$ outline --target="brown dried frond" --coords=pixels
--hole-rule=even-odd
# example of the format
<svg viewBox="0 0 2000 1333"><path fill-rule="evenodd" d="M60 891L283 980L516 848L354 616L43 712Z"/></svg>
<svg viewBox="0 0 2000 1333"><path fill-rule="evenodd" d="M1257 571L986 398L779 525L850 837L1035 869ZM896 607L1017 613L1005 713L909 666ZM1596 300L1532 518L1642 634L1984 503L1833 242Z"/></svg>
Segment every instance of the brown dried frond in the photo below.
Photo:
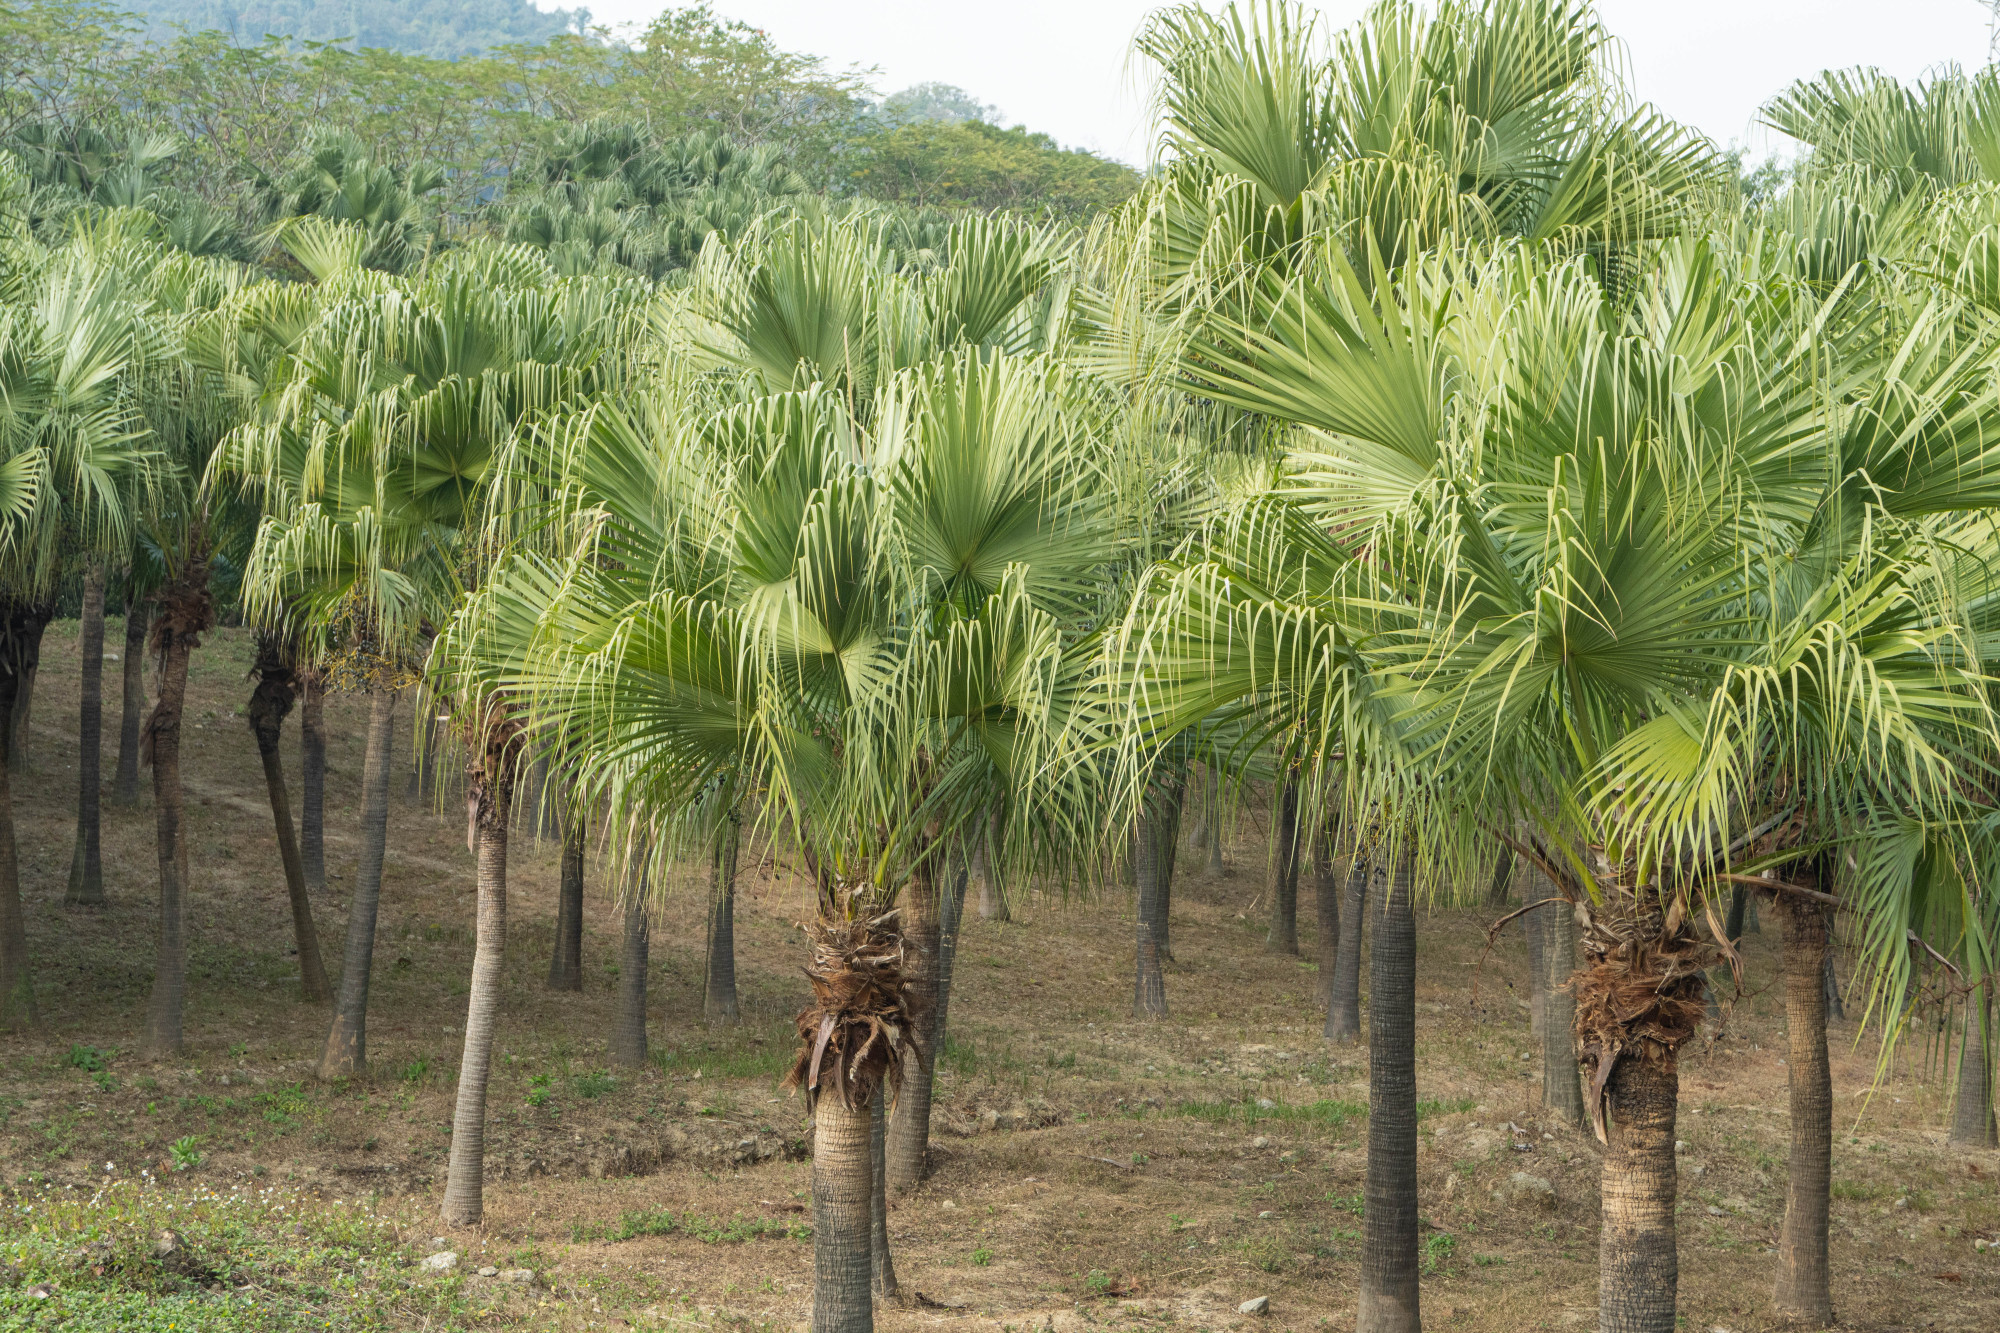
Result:
<svg viewBox="0 0 2000 1333"><path fill-rule="evenodd" d="M803 1088L809 1107L828 1092L852 1109L866 1108L879 1086L897 1087L910 1040L911 994L905 975L905 947L895 909L883 913L847 919L820 917L805 925L813 956L805 971L813 991L813 1001L796 1016L801 1048L785 1086Z"/></svg>
<svg viewBox="0 0 2000 1333"><path fill-rule="evenodd" d="M1593 1126L1601 1142L1607 1137L1605 1088L1619 1059L1630 1057L1652 1060L1668 1058L1697 1033L1705 1013L1703 990L1706 971L1719 959L1716 948L1696 935L1689 920L1672 903L1663 907L1656 893L1625 889L1609 894L1603 906L1580 912L1580 943L1586 962L1568 984L1576 1000L1574 1031L1580 1058L1585 1068Z"/></svg>

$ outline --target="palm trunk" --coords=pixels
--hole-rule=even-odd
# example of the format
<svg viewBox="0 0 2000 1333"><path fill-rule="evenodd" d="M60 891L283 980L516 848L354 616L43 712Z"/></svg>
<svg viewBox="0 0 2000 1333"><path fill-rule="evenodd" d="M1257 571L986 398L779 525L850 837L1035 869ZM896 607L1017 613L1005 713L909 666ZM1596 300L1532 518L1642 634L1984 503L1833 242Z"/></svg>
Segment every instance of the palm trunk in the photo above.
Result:
<svg viewBox="0 0 2000 1333"><path fill-rule="evenodd" d="M300 672L302 783L300 830L302 864L309 893L316 897L324 895L327 886L324 847L324 805L326 762L326 745L324 723L324 682L316 669Z"/></svg>
<svg viewBox="0 0 2000 1333"><path fill-rule="evenodd" d="M1964 1046L1949 1142L1956 1147L2000 1148L2000 1127L1996 1127L1991 1053L1995 1046L1990 997L1992 987L1990 979L1970 994L1964 1034Z"/></svg>
<svg viewBox="0 0 2000 1333"><path fill-rule="evenodd" d="M1134 1016L1159 1019L1168 1013L1162 965L1163 950L1160 945L1161 885L1167 874L1167 849L1161 844L1175 837L1164 806L1164 795L1158 792L1141 815L1136 870L1138 893L1135 928L1136 938Z"/></svg>
<svg viewBox="0 0 2000 1333"><path fill-rule="evenodd" d="M610 1044L610 1056L613 1062L629 1068L644 1067L648 1057L646 1017L648 985L650 928L643 881L640 888L624 906L624 922L619 979L619 997Z"/></svg>
<svg viewBox="0 0 2000 1333"><path fill-rule="evenodd" d="M1576 969L1577 928L1573 909L1567 901L1553 894L1534 915L1539 916L1543 942L1542 1059L1544 1111L1552 1119L1571 1126L1581 1126L1586 1119L1574 1037L1575 997L1569 986Z"/></svg>
<svg viewBox="0 0 2000 1333"><path fill-rule="evenodd" d="M961 848L950 864L945 889L941 897L939 919L938 981L934 1030L935 1057L942 1059L949 1033L947 1024L958 940L962 922L969 867Z"/></svg>
<svg viewBox="0 0 2000 1333"><path fill-rule="evenodd" d="M1781 1316L1823 1325L1832 1321L1828 1247L1832 1096L1826 1024L1824 965L1827 949L1827 915L1819 904L1789 896L1778 904L1783 934L1783 961L1787 1023L1790 1145L1786 1212L1779 1240L1775 1305Z"/></svg>
<svg viewBox="0 0 2000 1333"><path fill-rule="evenodd" d="M124 655L122 663L122 708L118 759L114 787L114 802L121 807L136 807L139 797L138 775L141 727L145 711L144 668L150 617L150 602L132 594L129 575L125 602Z"/></svg>
<svg viewBox="0 0 2000 1333"><path fill-rule="evenodd" d="M1207 871L1212 878L1219 878L1224 874L1223 843L1225 831L1225 796L1220 775L1212 767L1209 772L1211 778L1206 795L1209 803L1207 818Z"/></svg>
<svg viewBox="0 0 2000 1333"><path fill-rule="evenodd" d="M1298 952L1297 933L1297 889L1299 874L1298 821L1298 792L1296 780L1288 777L1283 784L1279 797L1275 831L1276 845L1275 879L1273 884L1271 918L1265 946L1265 952L1296 956Z"/></svg>
<svg viewBox="0 0 2000 1333"><path fill-rule="evenodd" d="M93 562L86 571L79 631L81 674L78 767L79 774L76 837L65 902L75 906L100 906L105 903L100 844L102 691L105 593L105 572L101 562Z"/></svg>
<svg viewBox="0 0 2000 1333"><path fill-rule="evenodd" d="M508 832L513 781L513 755L505 737L488 737L470 801L477 829L477 920L475 949L442 1215L448 1225L467 1226L479 1223L483 1214L483 1165L487 1094L495 1032L502 993L506 918ZM389 773L386 761L380 767L381 795L385 816Z"/></svg>
<svg viewBox="0 0 2000 1333"><path fill-rule="evenodd" d="M1359 984L1364 924L1372 867L1364 857L1356 855L1350 863L1344 886L1340 916L1340 928L1331 998L1323 1034L1327 1040L1340 1044L1351 1044L1360 1038Z"/></svg>
<svg viewBox="0 0 2000 1333"><path fill-rule="evenodd" d="M1725 936L1732 947L1739 943L1743 935L1745 911L1748 899L1748 890L1745 885L1738 884L1732 887L1730 904L1727 910L1724 930ZM1719 986L1732 975L1726 967L1711 968L1704 984L1705 1016L1710 1024L1720 1024L1721 1008L1719 1000Z"/></svg>
<svg viewBox="0 0 2000 1333"><path fill-rule="evenodd" d="M295 698L293 677L271 641L261 634L257 664L260 678L246 713L262 764L290 900L304 998L311 1003L325 1002L333 996L325 973L290 809L280 747L282 722L291 709Z"/></svg>
<svg viewBox="0 0 2000 1333"><path fill-rule="evenodd" d="M703 1009L710 1027L733 1026L741 1022L735 972L734 929L734 895L740 835L740 818L732 810L720 835L713 862L707 941L707 960Z"/></svg>
<svg viewBox="0 0 2000 1333"><path fill-rule="evenodd" d="M1523 915L1521 921L1528 962L1529 998L1531 1041L1546 1050L1550 1039L1547 1012L1549 966L1547 956L1548 932L1545 918L1548 910L1544 905L1553 895L1554 891L1546 876L1537 870L1532 872L1525 892L1530 901L1539 904Z"/></svg>
<svg viewBox="0 0 2000 1333"><path fill-rule="evenodd" d="M814 1107L812 1171L814 1249L814 1279L812 1333L872 1333L873 1217L872 1198L877 1177L872 1160L870 1107L851 1108L839 1096L823 1096Z"/></svg>
<svg viewBox="0 0 2000 1333"><path fill-rule="evenodd" d="M1678 1080L1676 1055L1667 1049L1628 1054L1618 1061L1607 1084L1609 1107L1606 1150L1602 1164L1600 1271L1600 1333L1672 1333L1676 1326L1677 1255L1674 1215L1677 1182L1674 1143Z"/></svg>
<svg viewBox="0 0 2000 1333"><path fill-rule="evenodd" d="M1418 1274L1417 1127L1414 1048L1415 928L1411 866L1400 861L1387 887L1388 899L1376 917L1370 968L1370 1098L1357 1333L1416 1333L1420 1328Z"/></svg>
<svg viewBox="0 0 2000 1333"><path fill-rule="evenodd" d="M384 858L396 695L386 690L370 693L370 714L364 759L362 843L347 926L342 975L333 1022L318 1070L320 1078L358 1077L366 1072L366 1018ZM501 846L504 870L504 840Z"/></svg>
<svg viewBox="0 0 2000 1333"><path fill-rule="evenodd" d="M151 1057L179 1056L184 1050L183 1019L186 973L185 906L189 880L189 860L179 750L190 655L213 620L206 560L191 564L180 580L163 592L155 638L160 650L159 697L146 727L146 746L152 764L160 881L160 905L156 972L141 1047Z"/></svg>
<svg viewBox="0 0 2000 1333"><path fill-rule="evenodd" d="M878 1086L871 1097L869 1109L871 1174L871 1193L870 1248L873 1295L878 1299L896 1300L900 1293L887 1231L886 1167L888 1114L886 1092Z"/></svg>
<svg viewBox="0 0 2000 1333"><path fill-rule="evenodd" d="M937 1043L937 1006L939 977L940 907L936 866L927 862L912 877L903 895L903 935L907 948L905 971L912 1008L911 1051L888 1130L886 1165L888 1192L901 1195L915 1188L925 1173Z"/></svg>
<svg viewBox="0 0 2000 1333"><path fill-rule="evenodd" d="M26 773L34 767L31 757L31 719L34 691L38 673L40 648L48 622L53 618L54 607L44 604L30 609L20 629L21 662L18 671L19 686L13 705L8 715L11 741L11 762L15 773Z"/></svg>
<svg viewBox="0 0 2000 1333"><path fill-rule="evenodd" d="M1487 896L1487 906L1495 909L1504 907L1510 899L1515 861L1513 849L1503 843L1497 858Z"/></svg>
<svg viewBox="0 0 2000 1333"><path fill-rule="evenodd" d="M976 853L977 873L979 880L979 915L982 920L1009 921L1010 911L1001 876L1000 846L1004 833L1004 809L995 809L991 816L985 841L980 844Z"/></svg>
<svg viewBox="0 0 2000 1333"><path fill-rule="evenodd" d="M1844 1021L1845 1017L1843 1000L1835 966L1834 956L1836 951L1830 935L1824 959L1823 988L1828 1019Z"/></svg>
<svg viewBox="0 0 2000 1333"><path fill-rule="evenodd" d="M1341 934L1340 924L1342 878L1329 834L1320 840L1314 862L1315 917L1317 932L1315 952L1317 971L1315 982L1315 1002L1331 1012L1333 1000Z"/></svg>
<svg viewBox="0 0 2000 1333"><path fill-rule="evenodd" d="M581 947L585 861L585 820L573 812L565 831L562 849L558 907L554 946L546 984L550 990L576 992L582 991Z"/></svg>
<svg viewBox="0 0 2000 1333"><path fill-rule="evenodd" d="M22 900L11 793L10 735L0 728L0 1027L14 1032L34 1023L36 1018ZM7 606L5 622L0 622L0 718L9 717L20 681L19 668L23 648L16 634L24 619L18 607Z"/></svg>

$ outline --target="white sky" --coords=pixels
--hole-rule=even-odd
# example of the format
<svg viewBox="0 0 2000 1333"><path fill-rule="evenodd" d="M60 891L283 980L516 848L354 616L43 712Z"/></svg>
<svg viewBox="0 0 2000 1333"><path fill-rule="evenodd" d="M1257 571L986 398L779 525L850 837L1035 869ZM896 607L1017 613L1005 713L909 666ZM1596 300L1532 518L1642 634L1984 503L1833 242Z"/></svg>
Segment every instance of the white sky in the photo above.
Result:
<svg viewBox="0 0 2000 1333"><path fill-rule="evenodd" d="M960 86L982 101L999 105L1007 124L1023 123L1063 142L1140 164L1149 147L1142 73L1128 58L1132 36L1155 3L1135 0L712 0L717 13L764 28L782 48L825 56L834 67L878 65L877 88L883 94L931 79ZM1784 148L1786 140L1752 125L1759 104L1792 81L1826 69L1869 63L1907 81L1942 63L1984 64L1990 14L1976 0L1599 0L1600 13L1625 46L1637 94L1724 143L1741 139L1758 152ZM644 21L662 8L659 0L585 0L599 24ZM1323 0L1324 22L1343 27L1365 11L1365 0Z"/></svg>

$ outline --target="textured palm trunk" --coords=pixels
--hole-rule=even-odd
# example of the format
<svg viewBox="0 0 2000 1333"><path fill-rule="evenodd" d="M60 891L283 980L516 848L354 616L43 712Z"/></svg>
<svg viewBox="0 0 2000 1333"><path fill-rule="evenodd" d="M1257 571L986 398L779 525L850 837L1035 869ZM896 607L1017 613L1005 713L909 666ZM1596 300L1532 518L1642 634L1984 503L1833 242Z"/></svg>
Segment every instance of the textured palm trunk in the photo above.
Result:
<svg viewBox="0 0 2000 1333"><path fill-rule="evenodd" d="M130 589L128 573L128 587L125 600L124 655L122 663L122 692L119 749L113 793L114 802L121 807L136 807L139 797L139 768L141 727L146 708L144 674L151 601L134 596Z"/></svg>
<svg viewBox="0 0 2000 1333"><path fill-rule="evenodd" d="M1828 1020L1845 1020L1843 1000L1834 962L1835 949L1831 937L1824 955L1823 986Z"/></svg>
<svg viewBox="0 0 2000 1333"><path fill-rule="evenodd" d="M292 673L269 640L260 641L257 665L260 678L247 710L247 719L260 756L290 900L303 996L309 1003L327 1002L333 995L324 968L290 808L280 746L283 719L292 709L295 696Z"/></svg>
<svg viewBox="0 0 2000 1333"><path fill-rule="evenodd" d="M11 795L12 775L9 734L0 728L0 1028L13 1031L33 1024L36 1017L22 899ZM0 718L11 716L12 703L19 684L20 645L14 632L20 623L19 609L5 607L6 620L0 624Z"/></svg>
<svg viewBox="0 0 2000 1333"><path fill-rule="evenodd" d="M324 720L324 683L317 670L300 671L302 791L300 825L301 852L305 878L309 893L316 897L324 894L327 887L324 846L324 819L326 756Z"/></svg>
<svg viewBox="0 0 2000 1333"><path fill-rule="evenodd" d="M1967 1012L1959 1080L1949 1141L1956 1146L1978 1148L2000 1148L2000 1127L1996 1127L1993 1079L1994 1026L1990 998L1992 987L1990 980L1972 993Z"/></svg>
<svg viewBox="0 0 2000 1333"><path fill-rule="evenodd" d="M467 1226L480 1222L483 1212L483 1172L487 1090L503 982L506 918L508 833L513 780L513 757L503 737L487 738L482 764L472 778L471 809L477 831L477 891L476 940L442 1215L448 1225ZM380 776L386 808L388 777L386 762Z"/></svg>
<svg viewBox="0 0 2000 1333"><path fill-rule="evenodd" d="M873 1226L875 1173L872 1160L870 1107L851 1108L837 1096L820 1097L814 1111L812 1173L814 1253L813 1333L872 1333Z"/></svg>
<svg viewBox="0 0 2000 1333"><path fill-rule="evenodd" d="M573 813L564 833L561 860L558 905L554 945L546 985L550 990L576 992L582 991L581 947L585 862L585 820Z"/></svg>
<svg viewBox="0 0 2000 1333"><path fill-rule="evenodd" d="M1340 932L1331 999L1323 1034L1326 1039L1339 1044L1349 1044L1358 1040L1360 1033L1359 985L1364 922L1373 869L1365 858L1357 855L1350 864L1343 888L1340 915Z"/></svg>
<svg viewBox="0 0 2000 1333"><path fill-rule="evenodd" d="M640 892L633 894L624 906L618 1004L610 1045L611 1060L628 1068L644 1067L648 1056L646 1016L649 963L649 917L642 884Z"/></svg>
<svg viewBox="0 0 2000 1333"><path fill-rule="evenodd" d="M887 1210L886 1171L888 1128L887 1095L879 1085L871 1096L869 1108L871 1177L870 1253L873 1296L877 1299L895 1300L900 1294L886 1224Z"/></svg>
<svg viewBox="0 0 2000 1333"><path fill-rule="evenodd" d="M1547 955L1548 932L1546 918L1549 909L1544 905L1551 900L1554 891L1547 878L1537 870L1532 873L1525 893L1536 906L1522 916L1521 921L1528 962L1529 1001L1531 1040L1545 1051L1552 1040L1547 1019L1549 969ZM1562 1033L1557 1033L1553 1039L1567 1041Z"/></svg>
<svg viewBox="0 0 2000 1333"><path fill-rule="evenodd" d="M736 981L734 939L734 901L740 834L740 818L732 811L721 831L712 865L712 878L707 937L707 956L703 1011L710 1027L733 1026L741 1022Z"/></svg>
<svg viewBox="0 0 2000 1333"><path fill-rule="evenodd" d="M887 1192L900 1195L914 1189L925 1173L937 1046L940 921L939 886L935 866L926 863L912 877L903 895L903 936L908 950L905 966L912 1011L910 1057L887 1131Z"/></svg>
<svg viewBox="0 0 2000 1333"><path fill-rule="evenodd" d="M1617 1062L1606 1085L1607 1109L1606 1147L1601 1170L1600 1333L1674 1333L1678 1267L1674 1216L1677 1184L1674 1148L1677 1090L1677 1057L1671 1049L1656 1047L1628 1053Z"/></svg>
<svg viewBox="0 0 2000 1333"><path fill-rule="evenodd" d="M1487 894L1487 905L1492 908L1503 908L1510 900L1510 892L1514 876L1515 856L1512 848L1503 844L1498 854Z"/></svg>
<svg viewBox="0 0 2000 1333"><path fill-rule="evenodd" d="M54 614L54 606L42 604L28 609L18 631L20 658L18 673L19 684L14 702L8 714L12 764L16 775L32 771L31 740L33 700L38 673L40 648L47 625Z"/></svg>
<svg viewBox="0 0 2000 1333"><path fill-rule="evenodd" d="M962 851L952 858L940 900L937 996L935 1006L934 1038L936 1059L943 1059L948 1037L948 1018L955 967L955 960L968 882L969 863Z"/></svg>
<svg viewBox="0 0 2000 1333"><path fill-rule="evenodd" d="M1819 903L1788 896L1777 904L1782 921L1785 1000L1787 1022L1790 1129L1786 1212L1779 1239L1775 1307L1785 1317L1821 1325L1832 1322L1828 1246L1832 1128L1832 1095L1826 1023L1824 964L1827 952L1827 916Z"/></svg>
<svg viewBox="0 0 2000 1333"><path fill-rule="evenodd" d="M370 716L364 756L362 841L347 925L342 974L332 1025L318 1070L320 1078L358 1077L366 1072L366 1018L384 858L396 695L388 690L370 693Z"/></svg>
<svg viewBox="0 0 2000 1333"><path fill-rule="evenodd" d="M1569 987L1576 968L1577 927L1572 906L1559 896L1551 896L1535 915L1541 917L1544 968L1542 1049L1543 1107L1549 1118L1574 1127L1585 1123L1585 1106L1574 1038L1575 998Z"/></svg>
<svg viewBox="0 0 2000 1333"><path fill-rule="evenodd" d="M1370 1098L1357 1333L1416 1333L1420 1329L1418 1263L1417 1127L1414 1048L1415 928L1411 866L1402 861L1388 882L1383 908L1374 915L1375 930L1370 962Z"/></svg>
<svg viewBox="0 0 2000 1333"><path fill-rule="evenodd" d="M1160 900L1163 881L1169 873L1169 845L1174 835L1162 801L1154 801L1142 813L1139 835L1136 841L1138 898L1135 916L1135 970L1134 1013L1136 1017L1159 1018L1168 1014L1162 963L1164 954L1160 940L1162 911Z"/></svg>
<svg viewBox="0 0 2000 1333"><path fill-rule="evenodd" d="M182 578L163 592L155 639L160 659L159 696L146 727L145 746L152 765L160 882L158 941L155 977L140 1049L153 1058L180 1055L184 1048L183 1019L186 973L185 909L189 877L189 858L180 762L180 743L190 656L213 617L205 561L191 565Z"/></svg>
<svg viewBox="0 0 2000 1333"><path fill-rule="evenodd" d="M981 919L1005 922L1010 919L1010 911L1001 875L1000 847L1004 832L1004 810L996 809L991 816L986 839L980 843L975 854L975 863L979 886L979 914Z"/></svg>
<svg viewBox="0 0 2000 1333"><path fill-rule="evenodd" d="M1288 778L1283 784L1279 797L1275 823L1276 854L1270 923L1265 944L1265 952L1296 956L1298 952L1297 931L1297 890L1299 873L1298 818L1298 790L1296 780Z"/></svg>
<svg viewBox="0 0 2000 1333"><path fill-rule="evenodd" d="M1333 854L1330 837L1322 837L1314 859L1314 889L1316 930L1315 955L1317 970L1315 981L1315 998L1320 1007L1332 1010L1340 940L1340 902L1343 878Z"/></svg>
<svg viewBox="0 0 2000 1333"><path fill-rule="evenodd" d="M101 563L93 562L86 571L79 630L79 651L81 659L78 766L78 799L75 843L65 900L68 905L96 907L105 904L101 857L101 755L103 651L105 623L105 572Z"/></svg>

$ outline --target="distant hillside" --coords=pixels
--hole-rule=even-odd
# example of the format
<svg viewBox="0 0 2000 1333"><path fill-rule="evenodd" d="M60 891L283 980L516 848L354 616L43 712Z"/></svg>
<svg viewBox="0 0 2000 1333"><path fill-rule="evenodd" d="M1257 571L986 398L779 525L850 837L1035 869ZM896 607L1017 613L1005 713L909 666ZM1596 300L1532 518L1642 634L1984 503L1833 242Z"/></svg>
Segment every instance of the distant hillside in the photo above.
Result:
<svg viewBox="0 0 2000 1333"><path fill-rule="evenodd" d="M163 36L176 24L191 30L214 29L230 33L241 43L254 44L270 33L320 42L359 37L359 44L445 58L477 53L502 44L540 42L588 21L587 9L540 11L528 0L125 0Z"/></svg>

